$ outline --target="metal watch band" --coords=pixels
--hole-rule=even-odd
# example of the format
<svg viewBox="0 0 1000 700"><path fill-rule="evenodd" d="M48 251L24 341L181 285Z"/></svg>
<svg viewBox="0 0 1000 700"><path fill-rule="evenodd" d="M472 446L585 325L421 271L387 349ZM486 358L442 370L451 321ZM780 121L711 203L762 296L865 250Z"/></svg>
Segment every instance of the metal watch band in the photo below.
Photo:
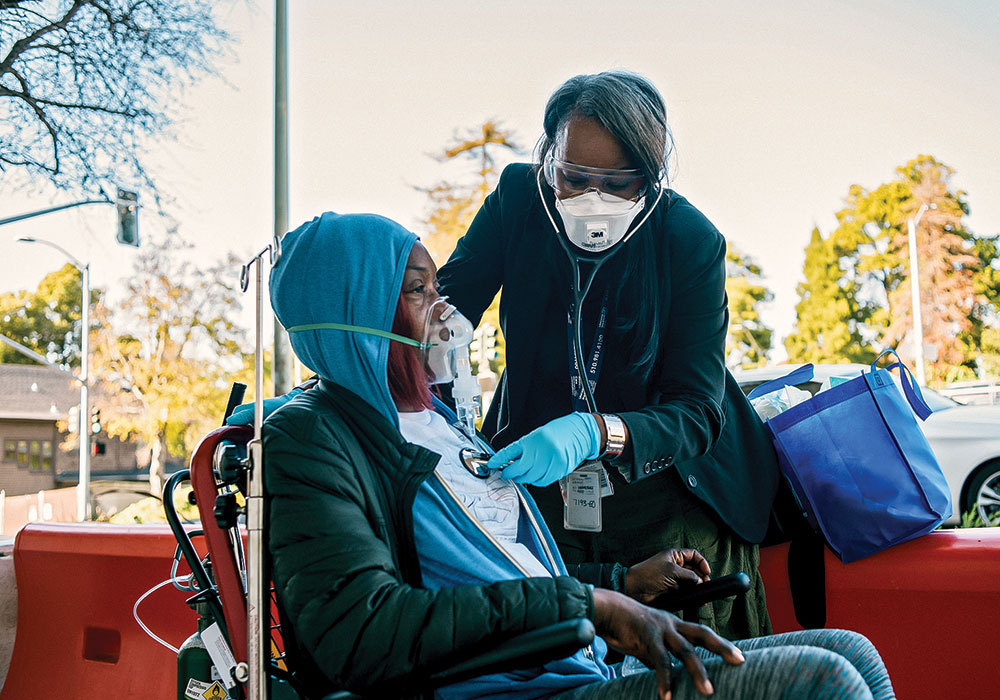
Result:
<svg viewBox="0 0 1000 700"><path fill-rule="evenodd" d="M607 442L605 451L601 456L602 459L614 459L621 456L625 448L626 442L626 431L624 423L619 416L612 414L601 414L606 426L607 434Z"/></svg>

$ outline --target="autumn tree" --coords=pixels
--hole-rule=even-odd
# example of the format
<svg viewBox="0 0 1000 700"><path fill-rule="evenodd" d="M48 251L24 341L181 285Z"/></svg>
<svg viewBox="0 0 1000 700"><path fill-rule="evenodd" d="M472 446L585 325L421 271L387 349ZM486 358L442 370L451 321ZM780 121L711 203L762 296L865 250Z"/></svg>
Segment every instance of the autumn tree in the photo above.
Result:
<svg viewBox="0 0 1000 700"><path fill-rule="evenodd" d="M155 136L158 140L171 134L170 126L178 116L177 95L184 85L213 72L212 62L222 53L230 38L215 23L219 4L192 0L0 0L0 168L5 184L40 179L62 189L89 196L99 192L113 198L116 184L129 184L155 194L157 186L146 172L144 142Z"/></svg>
<svg viewBox="0 0 1000 700"><path fill-rule="evenodd" d="M749 256L741 254L733 247L729 245L726 256L727 277L726 285L730 323L726 344L727 364L733 367L752 367L766 365L768 353L772 346L773 331L761 321L760 306L773 300L773 293L765 286L761 268Z"/></svg>
<svg viewBox="0 0 1000 700"><path fill-rule="evenodd" d="M94 345L94 374L104 387L97 404L110 434L121 437L132 436L149 447L151 489L157 494L161 488L166 454L185 456L205 433L220 424L233 371L245 369L244 332L232 320L239 311L238 264L233 258L203 271L180 259L181 245L175 234L146 245L127 284L127 294L119 308L112 309L100 304L95 314L98 328Z"/></svg>
<svg viewBox="0 0 1000 700"><path fill-rule="evenodd" d="M926 204L916 232L924 343L932 346L937 359L928 363L928 376L940 382L967 374L981 352L981 338L997 325L995 293L997 254L996 237L978 237L965 228L963 219L969 210L966 193L951 186L952 168L924 154L896 169L896 178L871 191L853 184L837 217L838 227L825 239L816 230L806 251L805 282L799 289L798 321L795 332L785 341L790 358L801 361L870 361L883 347L900 348L906 360L913 361L912 339L913 315L910 291L908 224Z"/></svg>
<svg viewBox="0 0 1000 700"><path fill-rule="evenodd" d="M0 294L0 334L12 339L47 358L50 362L65 366L79 366L81 307L81 272L68 262L62 268L45 276L34 292L23 290ZM34 361L8 346L0 344L0 363L34 363ZM92 290L92 303L96 303L100 295L100 290Z"/></svg>
<svg viewBox="0 0 1000 700"><path fill-rule="evenodd" d="M437 158L443 163L460 159L475 162L475 170L471 177L461 182L442 181L431 187L423 189L430 199L430 210L424 222L428 234L423 241L438 267L445 263L461 237L465 234L486 197L495 188L499 175L495 154L498 150L518 153L522 149L515 143L513 131L504 129L496 120L488 120L478 127L456 135ZM483 316L482 322L499 329L499 301L497 297ZM491 363L491 368L499 374L504 367L503 340L498 337L497 344L498 359Z"/></svg>

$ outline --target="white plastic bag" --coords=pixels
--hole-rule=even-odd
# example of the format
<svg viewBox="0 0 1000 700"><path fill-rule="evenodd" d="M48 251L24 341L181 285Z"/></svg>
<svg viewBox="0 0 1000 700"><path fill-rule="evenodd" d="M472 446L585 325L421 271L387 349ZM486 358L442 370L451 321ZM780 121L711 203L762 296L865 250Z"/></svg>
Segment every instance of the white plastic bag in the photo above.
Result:
<svg viewBox="0 0 1000 700"><path fill-rule="evenodd" d="M751 404L761 419L766 420L775 416L791 407L808 399L812 396L809 392L793 386L786 386L777 390L752 399Z"/></svg>

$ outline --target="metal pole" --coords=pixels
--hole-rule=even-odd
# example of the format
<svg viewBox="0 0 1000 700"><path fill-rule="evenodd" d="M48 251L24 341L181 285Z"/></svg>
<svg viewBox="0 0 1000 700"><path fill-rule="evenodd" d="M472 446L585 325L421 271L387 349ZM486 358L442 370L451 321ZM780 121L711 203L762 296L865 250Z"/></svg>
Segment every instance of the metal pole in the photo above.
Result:
<svg viewBox="0 0 1000 700"><path fill-rule="evenodd" d="M261 436L263 417L263 367L262 334L264 314L263 307L263 253L256 259L256 327L254 407L254 439L249 443L251 466L247 504L248 558L247 574L248 578L248 664L249 668L248 691L248 700L263 700L267 687L269 633L266 582L264 577L263 506L263 456Z"/></svg>
<svg viewBox="0 0 1000 700"><path fill-rule="evenodd" d="M47 240L30 237L20 237L17 242L37 243L56 249L68 258L71 264L81 272L81 362L80 376L76 379L80 382L79 451L79 476L76 495L77 521L86 521L89 515L91 436L89 417L90 293L90 281L89 264L84 264L59 245ZM53 366L48 360L13 341L3 338L4 342L25 354L47 365ZM93 202L82 202L75 205L65 205L53 209L57 210ZM22 218L50 212L51 209L24 216Z"/></svg>
<svg viewBox="0 0 1000 700"><path fill-rule="evenodd" d="M106 200L86 200L83 201L57 206L0 219L0 226L63 210L91 204L113 204Z"/></svg>
<svg viewBox="0 0 1000 700"><path fill-rule="evenodd" d="M288 94L287 88L288 56L287 0L276 0L275 7L274 139L274 236L280 239L288 230ZM293 357L287 334L278 321L274 319L274 340L273 373L275 396L287 393L292 387Z"/></svg>
<svg viewBox="0 0 1000 700"><path fill-rule="evenodd" d="M908 239L911 298L913 317L913 340L915 348L915 376L919 386L926 386L923 339L922 316L916 230L920 220L928 207L926 203L921 205L915 217L911 217L908 221Z"/></svg>
<svg viewBox="0 0 1000 700"><path fill-rule="evenodd" d="M81 360L80 381L79 478L77 489L77 521L86 521L89 516L91 439L89 396L89 370L90 348L89 334L90 328L90 288L89 263L81 268L82 276Z"/></svg>

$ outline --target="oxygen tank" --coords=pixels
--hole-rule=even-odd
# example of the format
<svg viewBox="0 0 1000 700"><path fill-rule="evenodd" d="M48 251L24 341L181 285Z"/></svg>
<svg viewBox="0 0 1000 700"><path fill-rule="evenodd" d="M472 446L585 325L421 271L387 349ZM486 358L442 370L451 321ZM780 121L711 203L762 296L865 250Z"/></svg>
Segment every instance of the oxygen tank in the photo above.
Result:
<svg viewBox="0 0 1000 700"><path fill-rule="evenodd" d="M231 700L225 687L218 679L218 673L214 673L212 660L200 634L213 622L206 603L196 603L195 608L198 615L198 630L180 646L177 657L177 700Z"/></svg>

